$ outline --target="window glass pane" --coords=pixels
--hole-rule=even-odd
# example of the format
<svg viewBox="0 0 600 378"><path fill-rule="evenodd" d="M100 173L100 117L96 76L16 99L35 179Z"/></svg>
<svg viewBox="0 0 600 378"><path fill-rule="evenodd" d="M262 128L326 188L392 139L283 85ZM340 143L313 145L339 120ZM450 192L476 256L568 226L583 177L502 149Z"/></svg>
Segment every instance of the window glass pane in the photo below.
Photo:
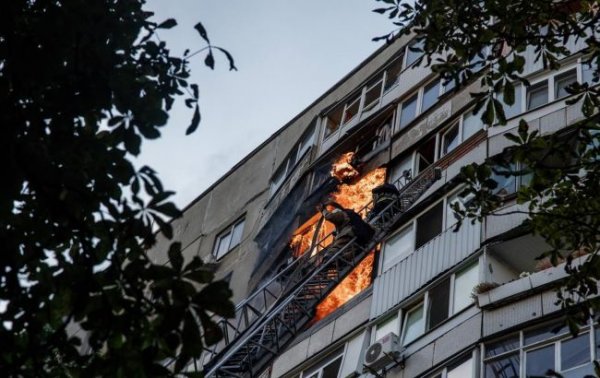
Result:
<svg viewBox="0 0 600 378"><path fill-rule="evenodd" d="M326 120L326 124L325 137L327 137L337 130L341 123L342 116L343 110L343 106L339 106L328 114Z"/></svg>
<svg viewBox="0 0 600 378"><path fill-rule="evenodd" d="M392 332L398 335L398 316L395 315L381 323L376 326L375 341L380 339L391 332Z"/></svg>
<svg viewBox="0 0 600 378"><path fill-rule="evenodd" d="M406 315L405 327L403 341L403 345L408 344L419 336L424 332L423 306L424 304L420 304L415 310L413 310Z"/></svg>
<svg viewBox="0 0 600 378"><path fill-rule="evenodd" d="M304 136L298 147L298 159L300 159L313 144L314 140L314 134L315 128L311 127L310 131Z"/></svg>
<svg viewBox="0 0 600 378"><path fill-rule="evenodd" d="M471 358L463 362L459 365L453 368L448 370L446 378L469 378L473 377L473 359Z"/></svg>
<svg viewBox="0 0 600 378"><path fill-rule="evenodd" d="M443 321L448 318L449 312L450 279L446 279L429 291L429 298L428 325L427 329L431 329Z"/></svg>
<svg viewBox="0 0 600 378"><path fill-rule="evenodd" d="M590 361L590 343L589 341L590 337L588 333L578 335L576 338L561 341L561 370L567 370L586 363Z"/></svg>
<svg viewBox="0 0 600 378"><path fill-rule="evenodd" d="M443 134L442 147L442 155L445 155L455 149L459 144L459 126L460 125L456 124Z"/></svg>
<svg viewBox="0 0 600 378"><path fill-rule="evenodd" d="M594 76L594 72L597 70L597 66L593 63L590 65L584 62L582 64L582 78L584 83L588 83L590 86L594 85L598 83L593 81Z"/></svg>
<svg viewBox="0 0 600 378"><path fill-rule="evenodd" d="M415 94L410 98L403 103L402 106L400 121L400 128L404 128L416 117L417 99L417 95Z"/></svg>
<svg viewBox="0 0 600 378"><path fill-rule="evenodd" d="M545 377L546 373L549 369L555 369L555 358L554 343L545 347L536 350L530 351L526 353L526 377L530 378Z"/></svg>
<svg viewBox="0 0 600 378"><path fill-rule="evenodd" d="M527 110L530 110L536 108L545 104L548 102L548 84L547 79L541 82L533 85L528 89L527 98Z"/></svg>
<svg viewBox="0 0 600 378"><path fill-rule="evenodd" d="M419 248L441 233L443 224L443 201L440 202L417 219L417 228L415 249Z"/></svg>
<svg viewBox="0 0 600 378"><path fill-rule="evenodd" d="M236 224L233 230L229 249L231 249L239 244L240 244L242 237L244 225L244 220L242 220L242 221Z"/></svg>
<svg viewBox="0 0 600 378"><path fill-rule="evenodd" d="M273 193L279 188L283 181L285 177L286 167L285 162L277 171L273 177L271 183L271 194Z"/></svg>
<svg viewBox="0 0 600 378"><path fill-rule="evenodd" d="M566 89L566 88L577 81L577 73L575 69L569 71L556 76L554 82L555 99L559 99L564 97L569 96L569 94Z"/></svg>
<svg viewBox="0 0 600 378"><path fill-rule="evenodd" d="M405 67L408 67L412 65L419 57L423 55L423 51L412 51L411 48L423 49L422 48L425 42L422 40L418 41L416 41L412 42L406 50L406 63Z"/></svg>
<svg viewBox="0 0 600 378"><path fill-rule="evenodd" d="M344 114L343 124L344 122L344 124L348 122L357 115L358 111L359 111L360 101L360 96L358 96L358 97L350 101L346 107Z"/></svg>
<svg viewBox="0 0 600 378"><path fill-rule="evenodd" d="M515 166L511 165L509 168L497 167L498 173L492 171L491 179L493 179L497 184L496 188L493 191L494 194L500 196L504 196L512 194L516 192L516 176L512 175L508 173L515 170ZM506 171L508 176L503 175Z"/></svg>
<svg viewBox="0 0 600 378"><path fill-rule="evenodd" d="M519 335L517 334L508 338L486 345L485 350L485 356L490 357L498 355L509 351L519 349Z"/></svg>
<svg viewBox="0 0 600 378"><path fill-rule="evenodd" d="M484 110L482 106L478 113L474 113L469 110L463 119L462 141L464 141L481 129L483 129L483 123L481 119L481 116Z"/></svg>
<svg viewBox="0 0 600 378"><path fill-rule="evenodd" d="M454 288L453 315L473 303L473 299L471 296L474 286L477 285L479 278L479 274L478 265L476 264L459 273L457 273L455 277Z"/></svg>
<svg viewBox="0 0 600 378"><path fill-rule="evenodd" d="M565 371L561 372L563 378L569 378L596 377L594 370L594 365L591 363L587 363L587 364L571 370L565 372Z"/></svg>
<svg viewBox="0 0 600 378"><path fill-rule="evenodd" d="M517 353L494 361L489 361L485 363L484 374L485 378L519 378L519 369L520 361L519 354Z"/></svg>
<svg viewBox="0 0 600 378"><path fill-rule="evenodd" d="M424 112L437 102L439 94L440 80L435 80L435 81L427 85L424 90L422 102L421 112Z"/></svg>
<svg viewBox="0 0 600 378"><path fill-rule="evenodd" d="M368 87L366 91L365 96L363 111L367 111L377 105L381 96L382 86L382 82L381 80L374 85Z"/></svg>
<svg viewBox="0 0 600 378"><path fill-rule="evenodd" d="M414 244L413 229L412 225L409 225L386 241L384 251L383 272L390 268L395 264L403 259L413 251Z"/></svg>
<svg viewBox="0 0 600 378"><path fill-rule="evenodd" d="M216 258L219 259L226 254L229 250L229 245L231 237L231 233L228 232L228 233L224 235L219 237L218 241L218 245L216 251Z"/></svg>
<svg viewBox="0 0 600 378"><path fill-rule="evenodd" d="M563 323L556 323L532 330L524 333L524 345L529 345L541 341L546 340L565 333L568 331Z"/></svg>
<svg viewBox="0 0 600 378"><path fill-rule="evenodd" d="M522 86L519 84L514 84L514 103L510 105L505 103L504 102L502 93L498 94L498 99L503 105L503 109L507 120L516 116L521 113L522 90Z"/></svg>
<svg viewBox="0 0 600 378"><path fill-rule="evenodd" d="M397 83L402 69L403 56L401 55L391 63L386 70L386 80L384 88L384 91L387 91Z"/></svg>
<svg viewBox="0 0 600 378"><path fill-rule="evenodd" d="M331 363L323 368L323 373L321 377L322 378L337 378L340 368L342 360L342 355L335 360Z"/></svg>

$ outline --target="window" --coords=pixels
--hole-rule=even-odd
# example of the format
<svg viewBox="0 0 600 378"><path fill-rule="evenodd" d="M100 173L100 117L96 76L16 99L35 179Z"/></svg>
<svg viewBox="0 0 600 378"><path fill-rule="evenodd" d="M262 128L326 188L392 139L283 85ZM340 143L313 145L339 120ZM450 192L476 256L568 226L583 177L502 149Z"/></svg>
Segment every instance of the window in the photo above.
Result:
<svg viewBox="0 0 600 378"><path fill-rule="evenodd" d="M419 336L424 333L424 326L425 324L423 314L423 302L414 307L409 310L406 315L404 321L402 340L402 345L406 345L417 338Z"/></svg>
<svg viewBox="0 0 600 378"><path fill-rule="evenodd" d="M591 348L593 336L587 327L581 327L579 335L574 338L567 331L562 322L519 332L501 340L485 345L484 364L484 378L503 378L520 377L520 370L524 371L524 377L546 376L546 371L550 369L557 371L565 378L580 377L593 373L593 366L591 362L594 357L599 357L595 351Z"/></svg>
<svg viewBox="0 0 600 378"><path fill-rule="evenodd" d="M510 195L516 193L517 187L517 176L511 175L510 172L514 172L516 170L516 166L514 164L510 164L509 168L502 167L498 167L492 170L492 174L490 178L494 180L497 184L496 188L493 190L493 194L500 196L505 196Z"/></svg>
<svg viewBox="0 0 600 378"><path fill-rule="evenodd" d="M483 121L481 120L481 116L483 112L483 107L476 113L473 111L469 111L463 116L462 123L462 131L461 142L466 140L480 130L483 129Z"/></svg>
<svg viewBox="0 0 600 378"><path fill-rule="evenodd" d="M391 317L376 325L375 337L374 341L381 339L386 335L392 332L398 335L398 317L396 313L395 315Z"/></svg>
<svg viewBox="0 0 600 378"><path fill-rule="evenodd" d="M357 95L347 103L344 110L344 114L342 122L342 124L345 124L352 120L359 112L360 107L361 95Z"/></svg>
<svg viewBox="0 0 600 378"><path fill-rule="evenodd" d="M433 137L419 147L416 153L416 175L423 171L435 162L436 137Z"/></svg>
<svg viewBox="0 0 600 378"><path fill-rule="evenodd" d="M531 110L546 104L549 100L548 87L548 80L544 80L540 82L532 85L527 89L527 110Z"/></svg>
<svg viewBox="0 0 600 378"><path fill-rule="evenodd" d="M382 94L383 84L383 76L381 76L376 78L374 83L372 82L368 84L365 90L365 97L364 101L363 112L370 110L378 104Z"/></svg>
<svg viewBox="0 0 600 378"><path fill-rule="evenodd" d="M343 356L343 349L333 353L332 357L328 357L323 360L312 367L302 372L301 377L304 378L337 378L341 369L342 362Z"/></svg>
<svg viewBox="0 0 600 378"><path fill-rule="evenodd" d="M406 49L406 58L405 67L409 67L420 58L423 54L424 40L415 40L408 45Z"/></svg>
<svg viewBox="0 0 600 378"><path fill-rule="evenodd" d="M443 156L455 149L460 143L459 132L459 123L453 125L442 134L442 146L441 155Z"/></svg>
<svg viewBox="0 0 600 378"><path fill-rule="evenodd" d="M471 296L474 286L479 282L479 274L478 265L476 264L456 273L454 280L453 297L453 308L452 313L455 314L459 312L473 303L473 299Z"/></svg>
<svg viewBox="0 0 600 378"><path fill-rule="evenodd" d="M421 105L421 113L424 112L437 102L440 92L440 80L434 80L434 81L425 86L423 93Z"/></svg>
<svg viewBox="0 0 600 378"><path fill-rule="evenodd" d="M314 143L315 126L311 126L305 133L297 144L293 147L291 151L276 171L271 180L270 191L272 196L285 180L295 168L297 164Z"/></svg>
<svg viewBox="0 0 600 378"><path fill-rule="evenodd" d="M450 278L447 278L429 291L428 327L426 328L430 329L433 328L449 317L450 289Z"/></svg>
<svg viewBox="0 0 600 378"><path fill-rule="evenodd" d="M476 376L475 373L474 357L473 359L474 352L471 352L466 359L464 358L458 361L445 368L440 372L439 372L430 378L472 378Z"/></svg>
<svg viewBox="0 0 600 378"><path fill-rule="evenodd" d="M402 103L401 113L400 120L400 129L405 127L416 117L417 113L417 102L418 94L414 94L413 96Z"/></svg>
<svg viewBox="0 0 600 378"><path fill-rule="evenodd" d="M342 116L344 109L343 105L337 107L327 114L326 119L325 133L324 137L326 138L338 130L342 123Z"/></svg>
<svg viewBox="0 0 600 378"><path fill-rule="evenodd" d="M440 202L416 219L416 240L415 249L419 248L428 242L442 232L443 210L443 202Z"/></svg>
<svg viewBox="0 0 600 378"><path fill-rule="evenodd" d="M555 99L560 99L571 95L566 91L569 86L577 81L577 72L575 68L571 70L558 75L554 79L554 95Z"/></svg>
<svg viewBox="0 0 600 378"><path fill-rule="evenodd" d="M413 252L414 246L414 236L412 223L387 240L384 247L382 271L385 271L400 261Z"/></svg>
<svg viewBox="0 0 600 378"><path fill-rule="evenodd" d="M402 71L403 55L398 56L393 62L389 64L385 71L385 78L384 91L387 91L397 84L398 82L401 71Z"/></svg>
<svg viewBox="0 0 600 378"><path fill-rule="evenodd" d="M583 83L587 83L591 86L597 84L598 82L594 82L594 72L597 72L597 64L594 62L586 63L584 59L584 61L581 65L582 75L582 79Z"/></svg>
<svg viewBox="0 0 600 378"><path fill-rule="evenodd" d="M240 244L242 238L245 219L243 218L228 227L218 235L217 235L214 248L213 250L213 254L217 260L219 260L235 247Z"/></svg>

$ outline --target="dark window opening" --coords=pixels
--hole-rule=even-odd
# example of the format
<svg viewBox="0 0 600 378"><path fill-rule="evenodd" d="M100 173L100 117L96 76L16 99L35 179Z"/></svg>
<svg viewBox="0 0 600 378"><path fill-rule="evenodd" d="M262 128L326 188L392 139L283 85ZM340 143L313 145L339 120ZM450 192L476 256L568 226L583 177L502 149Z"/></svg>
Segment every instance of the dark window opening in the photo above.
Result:
<svg viewBox="0 0 600 378"><path fill-rule="evenodd" d="M448 318L449 314L450 283L449 277L429 291L429 300L428 329L432 328L439 324L443 321Z"/></svg>
<svg viewBox="0 0 600 378"><path fill-rule="evenodd" d="M415 249L419 248L441 233L442 232L443 208L443 200L418 218L417 221L416 242Z"/></svg>
<svg viewBox="0 0 600 378"><path fill-rule="evenodd" d="M417 169L417 174L421 172L434 163L435 159L435 147L436 143L435 138L432 138L428 141L417 150L417 164L416 171Z"/></svg>

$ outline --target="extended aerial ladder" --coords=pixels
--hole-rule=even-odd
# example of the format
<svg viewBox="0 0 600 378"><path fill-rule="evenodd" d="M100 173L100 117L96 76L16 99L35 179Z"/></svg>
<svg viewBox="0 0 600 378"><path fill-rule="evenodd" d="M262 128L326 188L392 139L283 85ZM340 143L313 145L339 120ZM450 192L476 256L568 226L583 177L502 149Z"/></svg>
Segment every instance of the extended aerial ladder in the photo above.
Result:
<svg viewBox="0 0 600 378"><path fill-rule="evenodd" d="M333 254L328 253L327 247L312 257L310 251L297 259L255 291L251 296L236 306L236 317L231 319L221 319L218 323L224 334L223 340L206 351L204 369L205 377L233 377L250 378L258 376L304 328L314 317L316 307L384 238L406 210L440 177L441 169L431 166L412 179L406 175L394 184L399 187L400 194L397 200L390 204L371 221L377 232L368 246L359 246L354 239ZM327 239L329 235L318 241L319 247Z"/></svg>

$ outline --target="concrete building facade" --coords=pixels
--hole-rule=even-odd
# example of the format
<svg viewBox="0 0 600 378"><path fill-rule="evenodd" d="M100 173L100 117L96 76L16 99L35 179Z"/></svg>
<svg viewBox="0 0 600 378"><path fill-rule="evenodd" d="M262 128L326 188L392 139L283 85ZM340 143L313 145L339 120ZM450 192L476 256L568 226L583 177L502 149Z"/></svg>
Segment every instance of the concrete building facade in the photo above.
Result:
<svg viewBox="0 0 600 378"><path fill-rule="evenodd" d="M216 265L216 278L229 281L237 304L247 304L266 285L278 285L279 295L296 295L284 282L271 280L298 258L289 244L299 228L316 213L316 206L341 185L330 178L331 165L344 153L353 152L362 175L375 169L385 169L387 182L395 183L404 176L414 181L435 167L442 177L431 184L394 220L394 226L382 235L369 278L370 284L322 318L307 323L261 362L259 372L245 367L226 369L224 359L254 327L253 319L230 319L231 328L224 327L227 341L209 351L189 369L203 369L211 376L331 378L379 376L408 378L419 377L523 377L541 375L550 367L570 378L593 372L592 361L600 357L600 332L592 325L583 328L578 338L571 338L565 328L555 332L564 312L555 304L555 288L566 275L561 267L539 267L534 259L546 248L543 241L520 228L525 216L511 211L519 208L514 195L523 179L499 177L498 192L505 196L505 204L499 212L508 215L488 217L480 223L465 222L456 233L450 204L468 200L458 196L457 177L462 166L499 154L511 143L503 135L515 131L520 118L544 135L559 132L583 119L579 104L566 105L564 87L575 81L590 81L591 69L583 64L578 45L569 46L574 55L564 58L560 72L549 72L529 58L526 71L531 87L517 86L515 104L506 110L508 121L506 126L487 128L472 110L474 104L469 93L478 89L478 80L458 89L439 79L410 48L413 36L406 35L381 48L256 149L184 209L184 216L174 222L174 238L182 241L186 258L197 256ZM263 300L257 307L256 323L276 310L282 298ZM156 255L157 261L166 261L166 256Z"/></svg>

